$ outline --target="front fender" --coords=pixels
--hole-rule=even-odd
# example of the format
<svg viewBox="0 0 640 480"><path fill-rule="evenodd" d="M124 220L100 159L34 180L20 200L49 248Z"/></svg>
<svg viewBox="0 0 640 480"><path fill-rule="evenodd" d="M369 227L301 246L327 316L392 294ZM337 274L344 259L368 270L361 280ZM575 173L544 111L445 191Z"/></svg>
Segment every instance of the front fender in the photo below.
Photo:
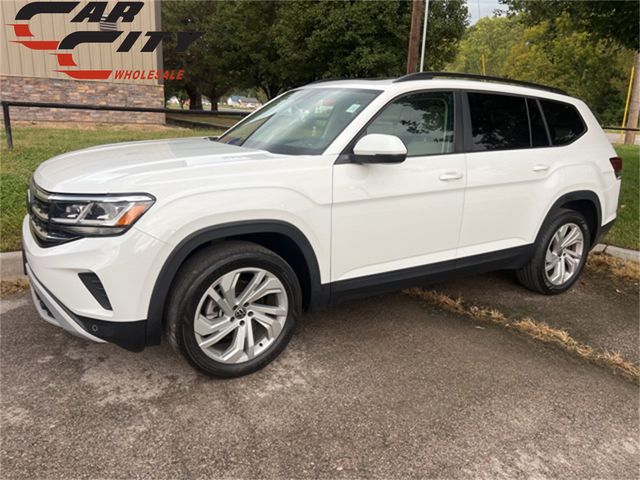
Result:
<svg viewBox="0 0 640 480"><path fill-rule="evenodd" d="M151 296L147 317L146 328L146 345L155 345L160 343L161 333L166 300L172 283L180 267L189 255L199 247L207 243L217 240L234 236L262 233L272 233L284 235L293 240L303 254L308 267L311 283L311 298L320 302L323 294L321 287L321 276L318 261L312 246L304 234L296 227L288 223L275 220L257 220L233 222L205 228L192 233L182 240L173 250L163 265L157 278Z"/></svg>

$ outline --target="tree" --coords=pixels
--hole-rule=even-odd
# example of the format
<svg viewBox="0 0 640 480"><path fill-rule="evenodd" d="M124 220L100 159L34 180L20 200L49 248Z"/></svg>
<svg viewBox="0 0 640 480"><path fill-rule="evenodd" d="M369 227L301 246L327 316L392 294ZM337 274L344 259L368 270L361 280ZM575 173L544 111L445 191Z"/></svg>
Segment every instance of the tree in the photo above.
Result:
<svg viewBox="0 0 640 480"><path fill-rule="evenodd" d="M233 86L240 89L256 88L270 99L287 89L319 79L334 77L374 77L403 75L405 64L411 4L400 0L370 1L289 1L285 2L240 0L231 2L163 2L163 15L167 14L171 27L181 31L186 23L190 29L207 31L206 35L192 46L187 53L173 58L169 43L167 50L169 64L186 64L188 77L183 85L209 95L207 88L214 84L219 90ZM431 0L427 45L427 67L439 68L452 59L467 24L467 8L462 0Z"/></svg>
<svg viewBox="0 0 640 480"><path fill-rule="evenodd" d="M185 52L175 53L175 39L163 40L164 67L172 69L183 68L185 72L184 80L165 83L165 97L179 95L182 91L186 91L190 100L190 109L202 109L202 94L210 98L213 111L217 108L217 103L221 95L225 94L234 80L225 70L226 66L216 54L222 47L220 35L217 31L217 13L220 5L218 1L170 1L162 2L161 8L163 29L167 31L203 31L205 35L191 44Z"/></svg>
<svg viewBox="0 0 640 480"><path fill-rule="evenodd" d="M588 33L574 28L569 15L565 13L552 21L545 21L524 30L520 41L512 49L504 67L504 74L509 77L556 86L585 101L603 124L620 123L624 103L625 87L628 73L627 68L632 63L633 53L601 40L593 41Z"/></svg>
<svg viewBox="0 0 640 480"><path fill-rule="evenodd" d="M542 1L509 0L501 0L502 3L508 5L510 14L522 13L525 21L533 25L544 21L551 22L563 15L567 15L572 21L576 28L588 33L589 38L615 46L619 45L628 49L636 51L636 64L640 55L639 35L640 31L639 19L640 13L640 4L637 0L625 1L616 0L600 1L587 0L579 1L548 0ZM640 71L636 68L633 80L633 89L635 95L632 99L627 127L636 129L640 106L640 92ZM624 141L632 141L633 137L630 133Z"/></svg>
<svg viewBox="0 0 640 480"><path fill-rule="evenodd" d="M288 83L292 85L298 85L325 78L340 78L394 76L401 75L405 68L411 4L406 2L389 1L381 2L352 2L331 1L327 2L284 2L280 9L279 20L275 28L276 42L282 55Z"/></svg>
<svg viewBox="0 0 640 480"><path fill-rule="evenodd" d="M640 3L636 0L594 0L569 1L565 0L544 0L540 1L522 0L500 0L501 4L508 5L510 15L522 13L524 21L531 25L546 21L551 21L566 13L575 22L575 26L583 31L588 32L597 39L616 42L628 49L639 50L639 31Z"/></svg>
<svg viewBox="0 0 640 480"><path fill-rule="evenodd" d="M481 58L484 54L487 75L504 76L504 66L514 46L521 42L524 26L519 17L506 18L502 17L486 17L479 20L472 26L468 30L461 41L455 59L447 68L452 71L480 74L482 73Z"/></svg>
<svg viewBox="0 0 640 480"><path fill-rule="evenodd" d="M279 21L276 27L277 43L283 56L290 84L297 85L324 78L344 78L393 77L402 75L406 70L406 56L411 16L411 3L393 0L381 2L353 1L305 2L283 2L279 14ZM467 22L467 7L461 0L431 1L427 46L426 69L439 69L455 55L458 42L464 33Z"/></svg>
<svg viewBox="0 0 640 480"><path fill-rule="evenodd" d="M585 101L603 124L618 124L622 116L629 70L634 52L624 49L612 42L593 39L590 34L577 28L571 18L566 13L553 20L546 20L528 27L519 15L506 18L485 18L469 29L462 41L456 59L447 67L451 70L480 73L480 55L485 53L488 74L539 83L560 88Z"/></svg>
<svg viewBox="0 0 640 480"><path fill-rule="evenodd" d="M288 85L285 80L287 72L283 68L283 60L281 52L279 52L274 33L279 7L278 2L270 1L241 1L220 2L215 25L210 27L215 30L220 46L215 53L225 73L236 88L259 88L269 100L279 94Z"/></svg>

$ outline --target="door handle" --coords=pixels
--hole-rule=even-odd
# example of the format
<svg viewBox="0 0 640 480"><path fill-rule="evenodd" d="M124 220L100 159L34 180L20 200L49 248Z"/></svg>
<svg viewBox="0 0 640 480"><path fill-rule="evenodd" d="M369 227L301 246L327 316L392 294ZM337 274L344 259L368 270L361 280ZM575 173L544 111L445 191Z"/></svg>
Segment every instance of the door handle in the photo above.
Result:
<svg viewBox="0 0 640 480"><path fill-rule="evenodd" d="M462 172L445 172L438 177L442 181L449 181L461 179L463 176Z"/></svg>
<svg viewBox="0 0 640 480"><path fill-rule="evenodd" d="M541 164L537 164L533 166L533 171L535 172L539 172L548 171L549 169L549 165Z"/></svg>

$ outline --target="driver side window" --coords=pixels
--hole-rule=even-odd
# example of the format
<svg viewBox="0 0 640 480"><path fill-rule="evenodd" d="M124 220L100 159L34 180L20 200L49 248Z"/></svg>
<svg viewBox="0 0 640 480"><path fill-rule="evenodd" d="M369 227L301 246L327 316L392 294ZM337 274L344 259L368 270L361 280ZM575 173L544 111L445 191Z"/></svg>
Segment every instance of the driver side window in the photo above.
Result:
<svg viewBox="0 0 640 480"><path fill-rule="evenodd" d="M390 134L399 137L404 143L408 152L408 156L422 156L443 154L453 152L454 148L454 104L452 92L421 92L403 96L387 106L368 127L366 133Z"/></svg>

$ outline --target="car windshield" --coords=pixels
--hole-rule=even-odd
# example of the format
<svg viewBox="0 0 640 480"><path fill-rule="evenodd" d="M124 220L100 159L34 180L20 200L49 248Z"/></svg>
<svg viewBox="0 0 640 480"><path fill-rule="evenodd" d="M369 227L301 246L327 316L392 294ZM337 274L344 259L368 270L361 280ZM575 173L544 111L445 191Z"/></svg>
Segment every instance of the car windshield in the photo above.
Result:
<svg viewBox="0 0 640 480"><path fill-rule="evenodd" d="M286 93L236 126L219 138L219 142L259 149L274 153L298 155L310 155L321 154L330 144L380 92L375 90L335 88L314 88L291 91Z"/></svg>

